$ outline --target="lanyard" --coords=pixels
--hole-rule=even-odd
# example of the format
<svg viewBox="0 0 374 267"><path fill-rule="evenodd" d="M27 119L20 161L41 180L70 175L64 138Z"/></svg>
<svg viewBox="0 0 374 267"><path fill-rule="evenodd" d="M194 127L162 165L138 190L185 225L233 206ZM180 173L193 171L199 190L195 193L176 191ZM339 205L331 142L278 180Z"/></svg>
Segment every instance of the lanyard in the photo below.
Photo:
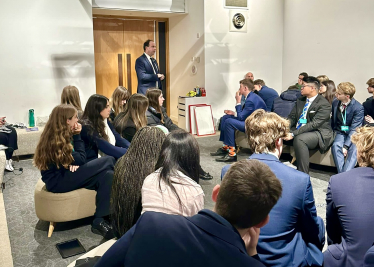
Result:
<svg viewBox="0 0 374 267"><path fill-rule="evenodd" d="M343 125L346 125L346 112L347 114L346 109L347 108L346 106L344 110L345 112L343 117L343 112L341 112L343 123Z"/></svg>

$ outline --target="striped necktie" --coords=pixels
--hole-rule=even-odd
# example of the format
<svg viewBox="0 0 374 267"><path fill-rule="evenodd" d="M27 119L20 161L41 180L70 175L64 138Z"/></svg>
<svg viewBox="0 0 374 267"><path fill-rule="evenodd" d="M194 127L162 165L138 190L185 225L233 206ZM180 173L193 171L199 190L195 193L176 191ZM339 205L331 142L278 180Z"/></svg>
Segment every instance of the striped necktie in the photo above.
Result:
<svg viewBox="0 0 374 267"><path fill-rule="evenodd" d="M298 122L297 123L296 129L298 129L302 126L302 122L301 124L300 122L301 119L305 119L306 118L306 114L310 103L308 98L304 106L302 113L299 118Z"/></svg>

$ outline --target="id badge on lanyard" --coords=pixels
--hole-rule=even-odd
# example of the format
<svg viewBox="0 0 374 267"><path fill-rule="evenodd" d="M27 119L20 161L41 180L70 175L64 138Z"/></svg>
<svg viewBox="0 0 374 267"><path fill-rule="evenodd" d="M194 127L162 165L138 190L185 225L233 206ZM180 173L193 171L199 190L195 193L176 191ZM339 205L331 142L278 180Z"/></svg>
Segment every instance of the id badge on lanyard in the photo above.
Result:
<svg viewBox="0 0 374 267"><path fill-rule="evenodd" d="M344 115L343 117L343 113L341 113L343 122L343 125L341 127L341 131L345 131L343 132L349 131L349 126L346 126L346 113L345 111Z"/></svg>

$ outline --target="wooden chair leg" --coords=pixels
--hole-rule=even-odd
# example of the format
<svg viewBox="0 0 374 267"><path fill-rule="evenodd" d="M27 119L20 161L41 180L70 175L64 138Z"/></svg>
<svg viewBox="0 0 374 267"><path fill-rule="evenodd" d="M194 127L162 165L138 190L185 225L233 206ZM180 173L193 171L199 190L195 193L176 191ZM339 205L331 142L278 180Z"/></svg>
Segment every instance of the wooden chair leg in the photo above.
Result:
<svg viewBox="0 0 374 267"><path fill-rule="evenodd" d="M296 161L296 157L293 157L291 161L291 165L292 164Z"/></svg>
<svg viewBox="0 0 374 267"><path fill-rule="evenodd" d="M50 222L48 234L48 238L51 237L52 234L54 230L54 228L56 224L55 222Z"/></svg>

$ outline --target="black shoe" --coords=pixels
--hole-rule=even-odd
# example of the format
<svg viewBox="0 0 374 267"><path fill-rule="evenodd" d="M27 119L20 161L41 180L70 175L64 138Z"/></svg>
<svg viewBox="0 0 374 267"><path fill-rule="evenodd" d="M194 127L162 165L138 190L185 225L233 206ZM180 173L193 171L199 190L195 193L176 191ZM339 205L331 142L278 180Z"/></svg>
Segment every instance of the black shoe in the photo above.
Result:
<svg viewBox="0 0 374 267"><path fill-rule="evenodd" d="M96 234L98 234L102 236L107 240L112 239L115 237L114 232L112 227L107 221L103 220L100 224L96 225L92 225L91 227L91 231Z"/></svg>
<svg viewBox="0 0 374 267"><path fill-rule="evenodd" d="M231 156L228 154L223 157L219 158L216 159L217 162L236 162L237 160L237 155L233 156Z"/></svg>
<svg viewBox="0 0 374 267"><path fill-rule="evenodd" d="M228 151L226 150L222 150L224 149L220 148L215 152L210 153L211 156L223 156L228 154Z"/></svg>
<svg viewBox="0 0 374 267"><path fill-rule="evenodd" d="M207 173L201 174L199 175L199 179L205 180L209 180L213 179L213 176L206 172Z"/></svg>

